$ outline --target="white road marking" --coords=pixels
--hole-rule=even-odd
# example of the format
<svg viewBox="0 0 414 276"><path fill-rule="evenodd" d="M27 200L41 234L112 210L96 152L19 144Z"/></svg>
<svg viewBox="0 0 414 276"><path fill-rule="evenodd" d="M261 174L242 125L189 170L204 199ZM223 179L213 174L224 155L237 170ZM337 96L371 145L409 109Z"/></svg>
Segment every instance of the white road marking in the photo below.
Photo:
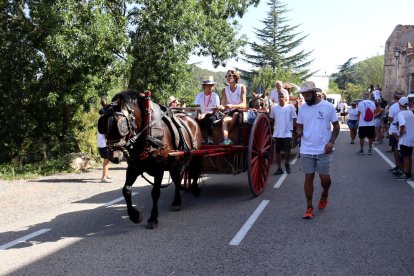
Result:
<svg viewBox="0 0 414 276"><path fill-rule="evenodd" d="M405 182L407 182L407 184L409 184L414 190L414 182L409 180Z"/></svg>
<svg viewBox="0 0 414 276"><path fill-rule="evenodd" d="M390 167L394 168L395 166L395 164L387 157L378 149L375 147L372 148L385 160L383 161L386 161L390 166Z"/></svg>
<svg viewBox="0 0 414 276"><path fill-rule="evenodd" d="M267 205L269 202L269 200L263 200L239 231L235 236L230 242L229 245L235 245L235 246L239 245L255 222L261 213Z"/></svg>
<svg viewBox="0 0 414 276"><path fill-rule="evenodd" d="M298 159L298 155L296 155L294 159L290 162L290 165L294 165Z"/></svg>
<svg viewBox="0 0 414 276"><path fill-rule="evenodd" d="M281 186L283 182L286 178L288 175L289 174L285 173L283 174L282 174L280 178L278 180L274 185L273 188L280 188L280 186Z"/></svg>
<svg viewBox="0 0 414 276"><path fill-rule="evenodd" d="M107 208L116 203L120 201L124 200L124 197L120 197L116 199L106 203L102 205L102 206ZM132 196L134 196L138 194L139 193L132 193Z"/></svg>
<svg viewBox="0 0 414 276"><path fill-rule="evenodd" d="M51 230L51 229L44 228L44 229L39 230L28 235L24 236L20 238L0 246L0 250L4 250L14 246L20 243L24 242L28 241L27 240L45 233Z"/></svg>

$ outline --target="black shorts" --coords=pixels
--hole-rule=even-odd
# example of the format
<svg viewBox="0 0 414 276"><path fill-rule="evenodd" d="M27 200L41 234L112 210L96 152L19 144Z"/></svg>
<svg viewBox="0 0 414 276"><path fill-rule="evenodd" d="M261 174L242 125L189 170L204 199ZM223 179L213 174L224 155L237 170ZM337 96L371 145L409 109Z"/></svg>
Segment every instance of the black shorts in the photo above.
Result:
<svg viewBox="0 0 414 276"><path fill-rule="evenodd" d="M410 157L412 156L413 148L414 147L409 147L404 145L400 145L399 155L402 157Z"/></svg>
<svg viewBox="0 0 414 276"><path fill-rule="evenodd" d="M360 126L358 130L359 138L364 139L364 138L373 139L375 138L375 126Z"/></svg>
<svg viewBox="0 0 414 276"><path fill-rule="evenodd" d="M389 138L389 146L394 147L392 148L396 148L398 145L398 140L394 135L390 135Z"/></svg>
<svg viewBox="0 0 414 276"><path fill-rule="evenodd" d="M282 152L280 151L288 152L291 150L292 146L292 138L286 137L288 138L275 138L274 136L273 140L274 138L276 148L276 152L278 153Z"/></svg>
<svg viewBox="0 0 414 276"><path fill-rule="evenodd" d="M105 148L97 148L99 149L100 157L104 159L108 159L108 154L107 147L103 147Z"/></svg>
<svg viewBox="0 0 414 276"><path fill-rule="evenodd" d="M347 116L347 113L345 111L344 113L340 113L340 116Z"/></svg>

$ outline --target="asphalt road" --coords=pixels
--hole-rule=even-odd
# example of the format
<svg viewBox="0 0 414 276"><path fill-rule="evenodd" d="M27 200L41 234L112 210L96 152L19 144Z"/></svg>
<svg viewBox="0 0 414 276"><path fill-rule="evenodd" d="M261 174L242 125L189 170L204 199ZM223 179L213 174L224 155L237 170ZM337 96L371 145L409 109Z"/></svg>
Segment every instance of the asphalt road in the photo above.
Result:
<svg viewBox="0 0 414 276"><path fill-rule="evenodd" d="M163 189L159 206L159 229L145 230L145 222L135 225L127 218L121 190L125 176L124 165L111 167L114 183L99 183L100 169L94 169L87 173L57 175L30 181L0 182L0 275L414 275L414 183L397 181L388 171L392 158L385 145L376 146L372 156L357 156L358 145L349 145L349 133L343 124L336 146L332 175L332 186L327 210L316 211L314 220L302 220L306 205L303 189L303 174L300 170L300 158L294 164L290 175L277 176L271 175L264 193L258 197L252 197L248 187L247 175L204 175L201 185L202 193L198 199L183 191L183 209L179 212L167 211L173 196L173 186ZM134 187L134 202L147 219L151 210L150 186L140 179ZM315 207L321 193L320 181L315 178Z"/></svg>

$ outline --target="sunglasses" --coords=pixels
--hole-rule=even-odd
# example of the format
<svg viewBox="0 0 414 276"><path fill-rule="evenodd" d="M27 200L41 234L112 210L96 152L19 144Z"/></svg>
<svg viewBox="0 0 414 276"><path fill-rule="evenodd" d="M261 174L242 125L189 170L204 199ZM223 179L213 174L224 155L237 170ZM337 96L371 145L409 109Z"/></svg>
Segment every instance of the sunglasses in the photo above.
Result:
<svg viewBox="0 0 414 276"><path fill-rule="evenodd" d="M231 74L228 74L224 77L229 78L231 77L232 78L235 76Z"/></svg>

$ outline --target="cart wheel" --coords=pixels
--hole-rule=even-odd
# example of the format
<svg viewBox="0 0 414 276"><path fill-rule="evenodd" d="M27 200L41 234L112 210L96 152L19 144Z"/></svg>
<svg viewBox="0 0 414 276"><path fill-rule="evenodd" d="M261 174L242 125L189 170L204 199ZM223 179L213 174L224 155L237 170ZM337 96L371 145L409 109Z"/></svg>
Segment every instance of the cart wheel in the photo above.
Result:
<svg viewBox="0 0 414 276"><path fill-rule="evenodd" d="M266 185L270 171L271 159L272 141L271 124L269 118L264 114L259 114L255 120L251 129L247 157L247 167L249 183L250 188L253 194L257 196L262 193Z"/></svg>
<svg viewBox="0 0 414 276"><path fill-rule="evenodd" d="M190 191L191 189L191 180L189 174L190 173L186 170L182 171L180 174L181 183L180 181L180 190L185 191Z"/></svg>

